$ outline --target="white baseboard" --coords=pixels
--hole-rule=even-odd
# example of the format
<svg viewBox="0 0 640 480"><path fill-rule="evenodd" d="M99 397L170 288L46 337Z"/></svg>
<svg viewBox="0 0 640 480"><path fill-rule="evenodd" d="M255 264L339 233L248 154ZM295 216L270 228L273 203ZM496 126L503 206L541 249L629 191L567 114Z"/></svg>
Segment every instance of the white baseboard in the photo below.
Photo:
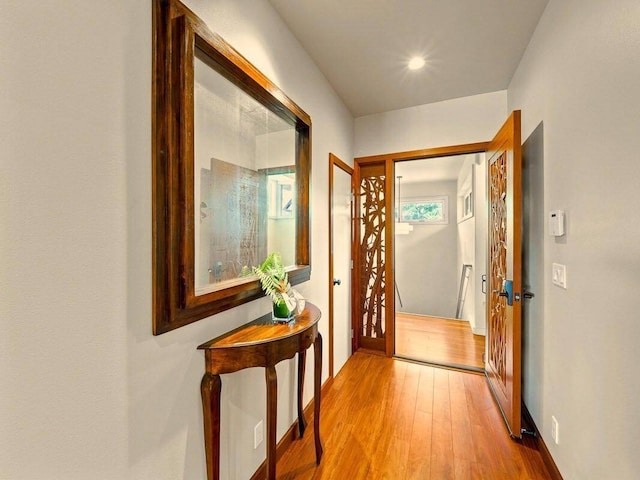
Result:
<svg viewBox="0 0 640 480"><path fill-rule="evenodd" d="M472 328L472 333L476 335L479 335L486 336L486 328Z"/></svg>

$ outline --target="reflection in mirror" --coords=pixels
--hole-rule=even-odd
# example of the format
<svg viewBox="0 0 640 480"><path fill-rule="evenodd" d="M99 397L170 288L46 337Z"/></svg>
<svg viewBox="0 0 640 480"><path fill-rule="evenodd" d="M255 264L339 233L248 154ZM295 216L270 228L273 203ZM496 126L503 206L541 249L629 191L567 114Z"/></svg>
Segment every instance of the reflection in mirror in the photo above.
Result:
<svg viewBox="0 0 640 480"><path fill-rule="evenodd" d="M295 174L294 167L285 167L285 169L273 169L268 176L268 236L267 240L268 252L280 252L284 265L295 265L295 239L296 235L295 226L296 213L295 208ZM276 173L280 170L284 173Z"/></svg>
<svg viewBox="0 0 640 480"><path fill-rule="evenodd" d="M194 209L195 294L200 295L255 280L250 267L259 265L270 252L280 252L285 265L294 265L296 253L295 157L296 127L279 117L208 65L204 54L196 49L194 72L194 205L200 207Z"/></svg>

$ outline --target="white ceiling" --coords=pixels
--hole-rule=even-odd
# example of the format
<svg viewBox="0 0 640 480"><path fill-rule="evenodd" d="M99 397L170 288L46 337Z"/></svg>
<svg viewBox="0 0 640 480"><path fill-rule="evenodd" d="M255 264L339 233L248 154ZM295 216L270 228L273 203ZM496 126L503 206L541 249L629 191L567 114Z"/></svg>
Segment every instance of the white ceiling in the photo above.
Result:
<svg viewBox="0 0 640 480"><path fill-rule="evenodd" d="M462 155L431 158L399 162L395 162L395 176L402 175L402 185L416 183L457 180L460 171L463 164L467 158L475 159L476 154Z"/></svg>
<svg viewBox="0 0 640 480"><path fill-rule="evenodd" d="M548 0L269 0L315 62L355 117L466 96L506 89ZM427 67L417 71L408 71L406 61L413 55L425 56Z"/></svg>

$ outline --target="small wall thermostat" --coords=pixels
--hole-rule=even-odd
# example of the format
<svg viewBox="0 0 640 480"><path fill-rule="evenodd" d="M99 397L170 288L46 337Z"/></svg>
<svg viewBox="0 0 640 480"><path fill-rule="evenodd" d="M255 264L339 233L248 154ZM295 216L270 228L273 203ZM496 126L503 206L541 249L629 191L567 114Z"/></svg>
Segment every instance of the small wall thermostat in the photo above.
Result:
<svg viewBox="0 0 640 480"><path fill-rule="evenodd" d="M555 210L550 212L549 217L549 230L551 236L559 237L565 235L565 215L564 211L560 210Z"/></svg>

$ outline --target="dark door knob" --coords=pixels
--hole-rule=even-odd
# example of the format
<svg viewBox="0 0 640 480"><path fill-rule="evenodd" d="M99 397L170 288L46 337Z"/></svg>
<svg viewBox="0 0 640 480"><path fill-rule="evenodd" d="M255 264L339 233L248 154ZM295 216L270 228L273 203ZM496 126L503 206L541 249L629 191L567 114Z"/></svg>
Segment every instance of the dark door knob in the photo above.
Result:
<svg viewBox="0 0 640 480"><path fill-rule="evenodd" d="M335 279L334 277L333 284L336 285L341 285L341 280L339 279Z"/></svg>

